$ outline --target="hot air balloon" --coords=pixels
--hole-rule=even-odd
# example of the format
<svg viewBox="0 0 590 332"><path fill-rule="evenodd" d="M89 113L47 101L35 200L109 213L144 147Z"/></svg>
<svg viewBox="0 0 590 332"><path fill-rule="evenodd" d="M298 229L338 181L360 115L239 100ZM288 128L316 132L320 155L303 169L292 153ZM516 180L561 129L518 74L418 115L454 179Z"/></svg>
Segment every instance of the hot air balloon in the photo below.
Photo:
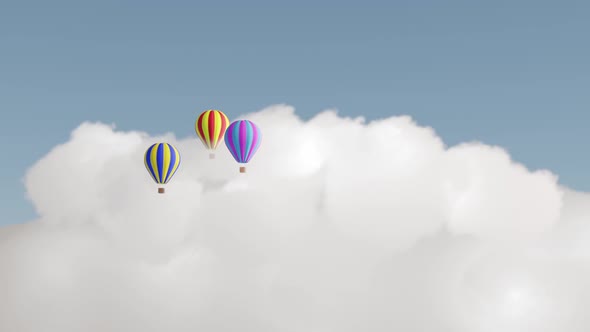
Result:
<svg viewBox="0 0 590 332"><path fill-rule="evenodd" d="M195 123L195 130L201 141L210 152L209 156L211 160L215 158L214 150L217 148L218 144L222 139L229 124L229 119L224 113L218 110L207 110L198 117Z"/></svg>
<svg viewBox="0 0 590 332"><path fill-rule="evenodd" d="M239 120L230 124L225 134L225 142L231 154L238 163L244 164L248 163L256 152L261 143L261 133L258 127L252 122L248 120ZM244 166L240 166L240 173L246 173L246 167Z"/></svg>
<svg viewBox="0 0 590 332"><path fill-rule="evenodd" d="M168 183L179 167L181 159L179 152L175 147L167 143L156 143L149 147L145 153L144 160L146 168L156 183L161 185L158 189L158 193L162 194L165 193L164 185Z"/></svg>

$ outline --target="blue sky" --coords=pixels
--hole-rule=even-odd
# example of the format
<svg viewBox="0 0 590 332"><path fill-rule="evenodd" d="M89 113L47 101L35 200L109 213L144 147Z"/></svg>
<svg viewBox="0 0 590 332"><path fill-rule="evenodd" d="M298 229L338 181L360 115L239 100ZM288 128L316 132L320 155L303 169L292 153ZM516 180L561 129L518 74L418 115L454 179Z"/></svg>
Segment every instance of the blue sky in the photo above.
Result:
<svg viewBox="0 0 590 332"><path fill-rule="evenodd" d="M34 211L26 200L22 179L26 169L56 145L66 141L71 131L83 121L114 122L119 130L143 130L153 134L174 131L179 138L194 134L193 121L202 110L218 107L231 118L276 103L292 104L305 119L327 108L337 108L340 114L373 119L408 113L422 125L432 126L448 145L474 140L505 147L515 159L532 169L547 168L559 175L561 183L580 190L590 190L590 160L586 152L590 136L587 129L590 122L590 45L587 41L590 30L590 3L582 1L395 1L324 2L320 4L309 1L286 3L265 2L139 1L5 1L0 4L0 99L3 160L0 201L4 224L34 219Z"/></svg>

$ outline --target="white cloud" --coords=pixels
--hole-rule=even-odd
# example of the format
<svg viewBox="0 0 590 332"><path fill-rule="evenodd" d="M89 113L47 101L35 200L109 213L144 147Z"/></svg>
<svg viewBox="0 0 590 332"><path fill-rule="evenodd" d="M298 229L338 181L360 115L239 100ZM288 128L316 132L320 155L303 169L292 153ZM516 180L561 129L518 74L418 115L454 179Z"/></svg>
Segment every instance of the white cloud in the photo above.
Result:
<svg viewBox="0 0 590 332"><path fill-rule="evenodd" d="M263 131L262 145L243 175L223 145L212 161L196 137L178 138L170 134L155 138L140 132L121 132L101 123L84 123L74 131L69 141L53 149L27 172L26 183L28 194L41 218L33 223L0 228L0 330L5 331L275 331L296 332L361 331L588 331L590 324L583 310L590 303L589 196L559 187L556 176L547 171L531 171L512 161L504 150L475 142L447 148L433 130L418 125L405 115L371 122L339 117L335 111L326 111L306 122L299 119L291 106L277 105L243 117L255 121ZM158 140L175 144L182 156L182 165L161 196L142 163L145 149Z"/></svg>
<svg viewBox="0 0 590 332"><path fill-rule="evenodd" d="M506 152L502 149L481 144L464 144L449 149L447 153L446 196L449 201L449 211L448 218L451 229L458 233L468 233L484 236L496 236L502 238L532 234L544 231L552 226L558 220L562 201L562 191L556 187L557 178L546 170L531 172L521 165L513 163Z"/></svg>

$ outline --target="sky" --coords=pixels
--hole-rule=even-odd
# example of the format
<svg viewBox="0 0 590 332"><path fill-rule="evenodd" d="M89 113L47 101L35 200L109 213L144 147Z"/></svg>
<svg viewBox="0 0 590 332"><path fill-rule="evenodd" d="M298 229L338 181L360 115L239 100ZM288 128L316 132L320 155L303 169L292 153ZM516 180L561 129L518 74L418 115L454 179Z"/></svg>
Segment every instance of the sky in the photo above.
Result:
<svg viewBox="0 0 590 332"><path fill-rule="evenodd" d="M294 106L301 117L308 119L325 109L336 109L342 115L374 119L407 114L423 125L432 126L448 145L474 140L504 147L517 160L534 169L550 169L558 174L561 183L582 190L590 190L589 160L583 152L590 135L586 129L589 121L590 46L584 42L589 26L590 5L584 1L483 1L308 2L286 3L273 2L153 1L56 1L50 2L34 1L1 1L0 6L0 95L2 150L11 157L4 159L0 180L5 187L0 194L1 208L9 223L30 221L36 217L21 182L28 167L57 145L67 141L70 132L85 120L112 123L122 130L143 130L156 135L170 131L182 137L196 137L192 124L201 111L212 108L223 110L232 119L280 102Z"/></svg>
<svg viewBox="0 0 590 332"><path fill-rule="evenodd" d="M590 5L582 2L554 1L424 1L312 3L266 3L78 1L45 3L21 1L0 3L0 100L3 161L0 200L0 330L20 332L55 331L204 331L317 332L398 331L483 332L589 332L590 320L585 309L590 305L590 179L586 173L590 160L586 155L590 69L586 32L590 30ZM212 108L223 110L231 119L250 119L262 132L262 143L243 174L223 145L212 161L194 131L194 121L202 111ZM177 147L183 161L162 195L142 163L145 150L155 142L167 142Z"/></svg>

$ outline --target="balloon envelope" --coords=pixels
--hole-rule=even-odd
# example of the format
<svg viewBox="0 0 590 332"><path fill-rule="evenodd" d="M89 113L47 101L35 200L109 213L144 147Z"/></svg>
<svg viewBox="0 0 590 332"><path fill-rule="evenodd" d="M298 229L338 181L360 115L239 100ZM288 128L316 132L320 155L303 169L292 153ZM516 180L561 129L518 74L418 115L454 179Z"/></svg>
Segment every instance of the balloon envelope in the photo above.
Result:
<svg viewBox="0 0 590 332"><path fill-rule="evenodd" d="M229 124L229 119L224 113L218 110L207 110L198 117L195 123L195 130L201 141L207 149L214 150L222 139Z"/></svg>
<svg viewBox="0 0 590 332"><path fill-rule="evenodd" d="M248 120L239 120L231 123L225 134L225 142L231 154L238 163L248 163L256 152L261 143L261 133L258 127L252 122Z"/></svg>
<svg viewBox="0 0 590 332"><path fill-rule="evenodd" d="M146 168L156 183L161 184L165 184L169 182L179 167L181 159L178 150L170 144L166 143L157 143L148 148L144 156L144 161Z"/></svg>

